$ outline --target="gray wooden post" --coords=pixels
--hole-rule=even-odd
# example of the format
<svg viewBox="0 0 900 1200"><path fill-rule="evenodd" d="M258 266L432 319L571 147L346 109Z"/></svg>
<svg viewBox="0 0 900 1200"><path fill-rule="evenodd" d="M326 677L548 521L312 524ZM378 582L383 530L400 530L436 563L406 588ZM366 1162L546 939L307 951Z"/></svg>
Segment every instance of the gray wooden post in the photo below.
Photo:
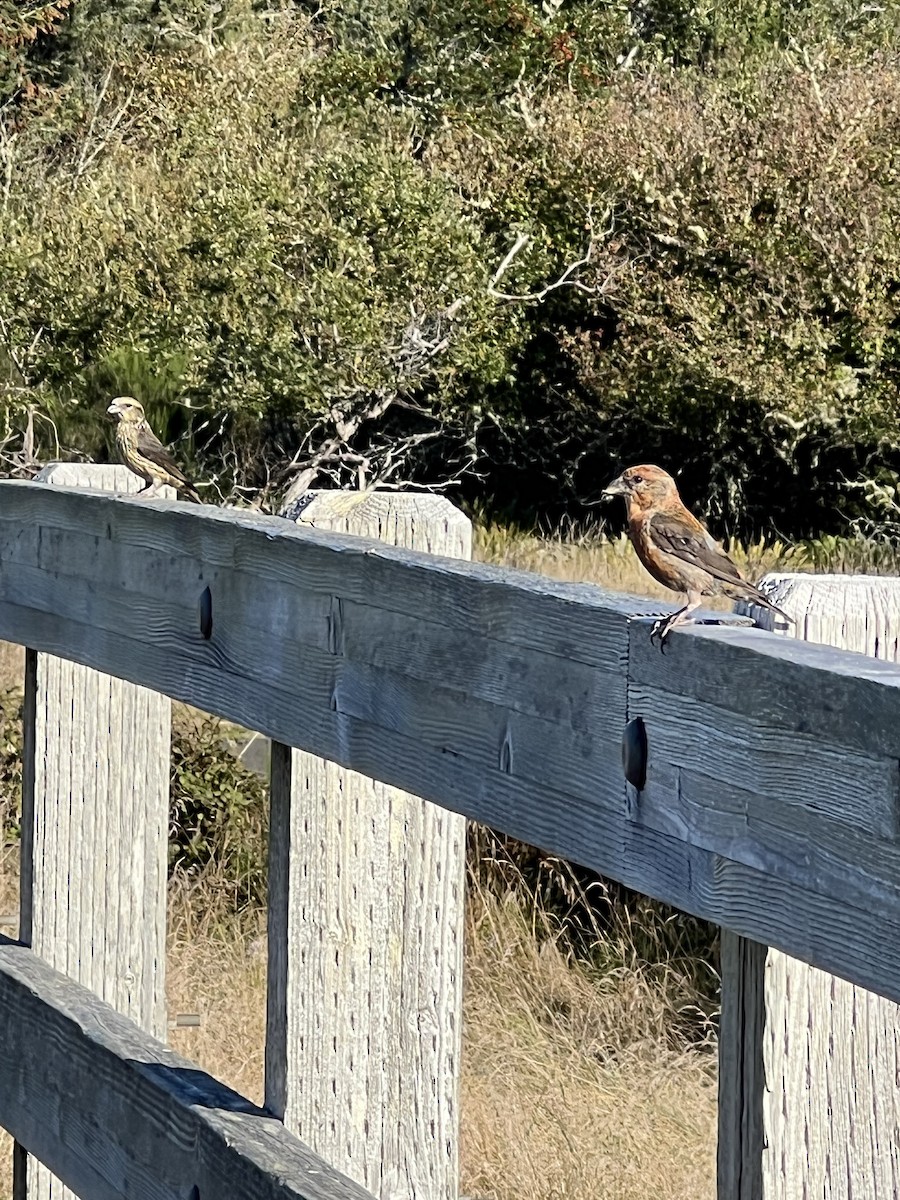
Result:
<svg viewBox="0 0 900 1200"><path fill-rule="evenodd" d="M791 1200L803 1196L842 1200L894 1200L900 1193L900 1006L775 950L724 933L722 964L723 1003L720 1049L719 1200ZM893 661L900 661L900 577L769 575L773 599L795 619L794 636ZM772 628L771 614L755 609L758 622ZM746 1136L734 1138L742 1121Z"/></svg>
<svg viewBox="0 0 900 1200"><path fill-rule="evenodd" d="M275 744L272 751L268 1016L266 1056L266 1104L317 1153L383 1200L456 1200L458 1193L458 1087L462 989L465 823L463 817L310 755ZM471 524L448 500L433 495L318 493L299 518L317 527L373 537L392 544L462 558L471 556ZM340 604L334 602L332 644L340 656Z"/></svg>
<svg viewBox="0 0 900 1200"><path fill-rule="evenodd" d="M171 723L171 702L162 695L53 656L27 650L26 661L20 935L44 960L84 985L160 1039L165 1039L166 860ZM124 467L53 463L37 476L38 483L130 493L143 483ZM17 1145L14 1157L14 1200L60 1200L73 1194Z"/></svg>
<svg viewBox="0 0 900 1200"><path fill-rule="evenodd" d="M763 1104L765 1084L762 1044L764 1029L764 1003L763 980L767 950L765 946L721 929L721 971L722 991L719 1040L717 1200L760 1200L762 1193Z"/></svg>

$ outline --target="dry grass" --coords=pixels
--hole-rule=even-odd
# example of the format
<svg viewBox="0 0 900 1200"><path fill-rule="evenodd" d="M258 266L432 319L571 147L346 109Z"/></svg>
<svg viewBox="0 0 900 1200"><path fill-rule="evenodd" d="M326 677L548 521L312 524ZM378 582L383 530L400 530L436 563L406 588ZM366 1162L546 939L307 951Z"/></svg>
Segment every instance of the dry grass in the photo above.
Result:
<svg viewBox="0 0 900 1200"><path fill-rule="evenodd" d="M665 996L638 968L598 976L589 967L570 961L553 937L538 939L520 897L471 896L467 923L461 1131L463 1194L486 1200L645 1200L658 1195L659 1178L667 1179L666 1194L674 1200L714 1197L715 1059L710 1053L671 1050ZM200 1029L174 1029L170 1040L178 1050L256 1102L261 1100L265 1017L265 942L261 916L237 928L197 918L197 907L176 894L170 912L168 996L170 1012L200 1013Z"/></svg>
<svg viewBox="0 0 900 1200"><path fill-rule="evenodd" d="M638 969L598 976L584 965L571 962L552 938L538 940L520 899L474 895L468 913L462 1084L462 1188L465 1195L489 1200L645 1200L657 1196L661 1172L672 1200L701 1200L714 1197L715 1059L710 1053L671 1050L665 997ZM210 926L178 897L171 910L168 989L170 1012L200 1013L202 1027L172 1031L171 1042L181 1052L253 1100L261 1100L265 1009L265 939L260 926Z"/></svg>
<svg viewBox="0 0 900 1200"><path fill-rule="evenodd" d="M553 938L537 940L520 898L511 896L504 901L476 895L470 902L467 943L462 1100L463 1192L489 1200L648 1200L659 1196L661 1180L671 1200L702 1200L715 1194L714 1156L716 1112L715 1058L695 1051L672 1052L668 1043L665 1001L638 969L598 975L582 964L572 963Z"/></svg>
<svg viewBox="0 0 900 1200"><path fill-rule="evenodd" d="M570 582L583 582L639 596L652 596L674 603L676 596L654 582L641 566L624 533L615 538L605 536L600 526L585 530L564 527L544 534L529 533L506 526L488 523L475 527L474 554L476 560L528 571ZM777 540L746 545L727 541L724 546L748 580L755 582L768 571L795 571L819 573L900 574L900 544L895 540L876 541L854 535L844 537L826 536L816 540L789 545ZM727 598L711 599L709 607L731 607Z"/></svg>
<svg viewBox="0 0 900 1200"><path fill-rule="evenodd" d="M16 913L19 905L18 876L18 847L5 847L0 842L0 916L5 916ZM16 936L16 930L4 924L0 929L6 936Z"/></svg>
<svg viewBox="0 0 900 1200"><path fill-rule="evenodd" d="M463 1193L481 1200L649 1200L658 1196L661 1178L671 1200L701 1200L714 1195L715 1059L708 1051L673 1051L667 1027L667 1004L663 991L636 967L599 974L569 959L553 937L538 938L520 895L502 899L473 892L467 920L461 1135ZM170 1014L200 1014L200 1028L175 1028L169 1042L188 1058L258 1103L262 1099L266 954L263 913L244 917L240 923L202 915L204 890L173 888L170 899L167 994ZM11 1197L10 1139L0 1133L0 1198ZM11 859L0 872L0 896L14 908L15 882Z"/></svg>
<svg viewBox="0 0 900 1200"><path fill-rule="evenodd" d="M202 886L187 891L175 885L170 890L167 962L167 999L170 1021L180 1014L199 1014L200 1027L170 1028L169 1041L173 1048L257 1104L262 1102L263 1093L266 993L265 912L244 914L239 922L211 918Z"/></svg>
<svg viewBox="0 0 900 1200"><path fill-rule="evenodd" d="M499 898L473 889L467 917L461 1128L463 1194L485 1200L642 1200L657 1196L661 1171L667 1180L667 1197L697 1200L714 1196L715 1058L710 1052L672 1051L666 991L636 967L599 974L571 960L545 926L540 939L520 894ZM197 891L173 893L170 914L168 998L170 1013L199 1013L200 1028L172 1030L171 1042L179 1051L256 1102L261 1099L265 1018L265 939L262 914L229 924L198 917Z"/></svg>
<svg viewBox="0 0 900 1200"><path fill-rule="evenodd" d="M498 524L476 527L474 542L474 556L477 560L545 575L562 581L590 583L611 590L642 596L651 596L675 604L676 595L655 582L641 566L625 534L615 538L604 537L597 531L582 533L564 530L550 535L527 534ZM769 544L760 543L747 547L736 544L727 547L734 560L748 578L754 581L768 571L805 569L805 551L792 550L779 542ZM725 598L714 598L707 603L710 608L731 608L731 602Z"/></svg>

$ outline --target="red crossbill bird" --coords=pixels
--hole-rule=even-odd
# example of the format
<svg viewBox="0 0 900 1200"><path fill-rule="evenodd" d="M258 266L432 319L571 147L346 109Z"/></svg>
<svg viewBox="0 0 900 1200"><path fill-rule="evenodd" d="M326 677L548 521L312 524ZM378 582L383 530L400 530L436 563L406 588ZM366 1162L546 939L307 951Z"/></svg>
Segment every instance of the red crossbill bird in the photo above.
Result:
<svg viewBox="0 0 900 1200"><path fill-rule="evenodd" d="M793 620L768 599L762 591L744 579L731 559L706 529L683 504L672 477L656 465L641 465L628 468L604 489L603 496L623 496L626 504L629 537L643 566L662 585L685 595L688 601L683 607L655 624L650 639L658 638L662 649L671 629L691 622L691 615L700 605L702 596L722 594L751 601L770 609L788 621Z"/></svg>
<svg viewBox="0 0 900 1200"><path fill-rule="evenodd" d="M194 485L184 474L170 453L157 438L147 423L142 405L132 397L122 396L114 399L106 411L118 417L116 436L117 448L124 463L136 474L145 480L145 487L137 494L144 499L152 498L162 486L168 484L193 502L203 503Z"/></svg>

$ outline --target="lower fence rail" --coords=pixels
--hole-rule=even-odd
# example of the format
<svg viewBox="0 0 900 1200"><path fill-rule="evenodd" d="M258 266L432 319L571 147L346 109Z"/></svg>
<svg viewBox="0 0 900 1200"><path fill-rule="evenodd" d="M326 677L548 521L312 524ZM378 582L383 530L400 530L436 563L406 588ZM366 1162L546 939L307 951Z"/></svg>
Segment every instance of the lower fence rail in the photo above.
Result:
<svg viewBox="0 0 900 1200"><path fill-rule="evenodd" d="M285 1129L281 1122L183 1059L79 984L62 975L21 944L0 937L0 1039L0 1124L84 1200L121 1200L125 1195L172 1200L373 1200L370 1193L328 1165Z"/></svg>

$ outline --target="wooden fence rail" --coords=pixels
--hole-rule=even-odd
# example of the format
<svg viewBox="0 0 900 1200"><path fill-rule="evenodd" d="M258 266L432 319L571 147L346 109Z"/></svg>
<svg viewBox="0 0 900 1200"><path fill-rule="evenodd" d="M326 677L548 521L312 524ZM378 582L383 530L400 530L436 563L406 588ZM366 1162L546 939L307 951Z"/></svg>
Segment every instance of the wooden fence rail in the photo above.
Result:
<svg viewBox="0 0 900 1200"><path fill-rule="evenodd" d="M891 998L900 1000L900 679L899 667L741 627L699 627L675 634L666 656L648 643L647 605L601 591L401 549L241 512L166 503L152 504L32 484L0 483L0 638L58 655L229 718L275 739L499 829ZM88 995L17 946L0 951L0 993L73 1054L92 1054L97 1032L70 1015ZM103 1106L77 1140L87 1161L122 1160L122 1129L100 1120L114 1100L130 1113L165 1104L176 1091L166 1070L140 1071L141 1087L132 1089L135 1057L119 1034L104 1041ZM28 1089L29 1057L11 1035L2 1048L11 1087L0 1073L0 1123L16 1132L29 1120L26 1143L55 1169L62 1159L73 1182L82 1178L59 1151L64 1132L49 1125L35 1145L36 1094ZM271 1118L229 1110L227 1121L243 1131L229 1150L249 1172L275 1170L246 1132ZM625 781L622 765L623 735L639 721L646 739L643 787ZM175 1139L196 1137L197 1103L178 1091ZM152 1196L225 1196L209 1183L146 1190ZM246 1196L319 1194L306 1181L269 1193L248 1182ZM92 1183L84 1199L110 1194Z"/></svg>
<svg viewBox="0 0 900 1200"><path fill-rule="evenodd" d="M282 1123L212 1079L147 1034L83 986L61 975L24 946L0 939L0 1123L85 1200L119 1200L136 1195L154 1200L371 1200L371 1194L333 1169L286 1131Z"/></svg>

